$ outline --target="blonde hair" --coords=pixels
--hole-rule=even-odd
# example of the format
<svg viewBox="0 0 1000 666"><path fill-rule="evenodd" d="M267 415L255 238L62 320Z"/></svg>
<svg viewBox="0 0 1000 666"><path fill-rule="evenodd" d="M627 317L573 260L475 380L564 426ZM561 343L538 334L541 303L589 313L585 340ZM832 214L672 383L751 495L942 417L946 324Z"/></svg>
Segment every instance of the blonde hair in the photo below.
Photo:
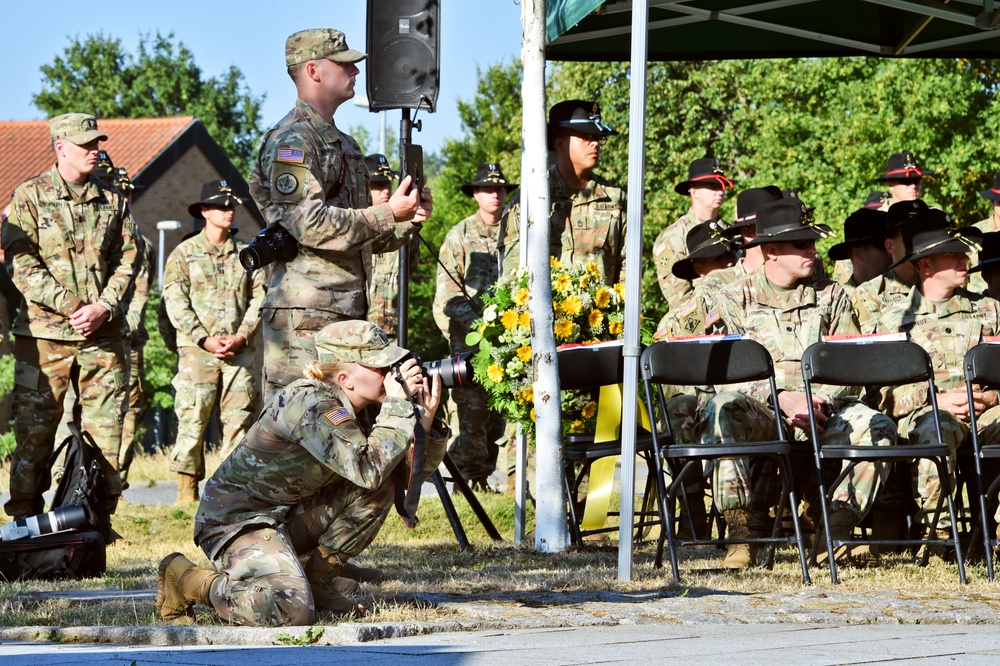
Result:
<svg viewBox="0 0 1000 666"><path fill-rule="evenodd" d="M303 372L304 376L309 379L320 381L331 384L337 384L336 375L342 371L349 371L354 364L350 363L328 363L312 360L306 367Z"/></svg>

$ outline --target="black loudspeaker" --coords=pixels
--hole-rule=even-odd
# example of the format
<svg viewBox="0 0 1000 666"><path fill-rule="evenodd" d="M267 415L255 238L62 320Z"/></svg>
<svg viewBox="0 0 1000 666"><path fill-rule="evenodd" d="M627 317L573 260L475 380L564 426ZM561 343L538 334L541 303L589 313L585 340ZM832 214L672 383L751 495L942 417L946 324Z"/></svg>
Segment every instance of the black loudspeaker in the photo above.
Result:
<svg viewBox="0 0 1000 666"><path fill-rule="evenodd" d="M420 108L433 112L437 103L440 76L439 57L440 31L439 0L368 0L367 11L367 93L370 110Z"/></svg>

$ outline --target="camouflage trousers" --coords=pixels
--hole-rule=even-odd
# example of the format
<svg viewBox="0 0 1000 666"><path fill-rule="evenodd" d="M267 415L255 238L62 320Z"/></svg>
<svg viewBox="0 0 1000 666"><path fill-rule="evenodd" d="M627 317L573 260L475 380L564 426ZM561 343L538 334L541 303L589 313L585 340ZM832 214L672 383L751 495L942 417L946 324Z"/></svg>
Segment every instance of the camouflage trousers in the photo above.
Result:
<svg viewBox="0 0 1000 666"><path fill-rule="evenodd" d="M212 563L222 576L213 583L209 595L212 606L223 620L246 625L295 626L312 624L316 618L311 584L300 562L320 545L345 561L361 553L373 540L384 522L393 503L394 484L390 481L374 491L343 483L334 483L329 490L291 509L288 523L277 527L251 526L222 548ZM209 538L200 544L206 553L210 552L213 541Z"/></svg>
<svg viewBox="0 0 1000 666"><path fill-rule="evenodd" d="M701 426L703 443L773 440L777 435L773 411L761 402L737 392L723 392L712 398L704 409ZM762 511L770 508L776 498L778 484L773 464L767 461L750 458L716 460L712 482L713 497L719 511L740 508ZM896 443L895 425L887 416L857 401L846 401L838 404L824 425L820 445L847 444L858 446L884 446ZM833 508L851 508L860 518L866 513L880 485L885 479L887 471L881 463L862 462L858 464L833 492ZM803 431L795 430L796 439L807 439ZM799 489L804 494L818 495L814 489Z"/></svg>
<svg viewBox="0 0 1000 666"><path fill-rule="evenodd" d="M698 441L697 436L699 420L698 415L698 400L696 396L689 394L681 393L672 396L666 402L666 408L674 441L680 443L692 443ZM689 474L685 478L685 493L689 495L703 495L706 485L704 481L712 473L713 461L704 461L701 475L696 477ZM682 459L677 462L682 466L687 462Z"/></svg>
<svg viewBox="0 0 1000 666"><path fill-rule="evenodd" d="M129 469L135 454L136 447L141 447L141 443L137 441L139 426L146 407L146 392L144 370L144 345L130 346L129 383L127 409L123 424L122 437L122 444L118 455L119 471L123 490L128 488L127 478Z"/></svg>
<svg viewBox="0 0 1000 666"><path fill-rule="evenodd" d="M259 406L257 384L254 374L254 355L252 350L245 348L230 359L220 359L198 347L184 346L179 349L177 373L172 381L175 394L174 405L177 423L177 437L171 452L171 471L194 476L200 480L206 477L204 442L206 431L214 408L218 403L222 432L222 457L227 457L241 440L254 421Z"/></svg>
<svg viewBox="0 0 1000 666"><path fill-rule="evenodd" d="M264 354L263 399L264 403L285 386L302 377L304 369L308 363L317 359L314 340L315 333L328 324L349 319L348 317L332 312L298 309L286 309L264 308L261 315L263 334Z"/></svg>
<svg viewBox="0 0 1000 666"><path fill-rule="evenodd" d="M119 337L76 343L15 336L15 370L12 411L16 446L11 458L10 499L4 508L11 517L22 517L42 512L44 494L50 483L48 464L53 451L55 435L63 413L63 400L71 384L79 397L80 426L92 436L110 464L117 470L122 436L122 425L127 404L127 381L129 362L125 341ZM117 476L110 480L113 491L121 492Z"/></svg>
<svg viewBox="0 0 1000 666"><path fill-rule="evenodd" d="M489 394L475 383L465 387L455 388L450 391L451 397L455 405L458 422L458 435L453 441L448 452L464 478L469 482L486 480L496 469L499 450L498 442L503 441L506 423L501 416L489 409ZM452 355L463 353L466 349L452 346Z"/></svg>
<svg viewBox="0 0 1000 666"><path fill-rule="evenodd" d="M915 520L925 526L933 526L935 509L941 494L941 483L936 465L931 460L921 459L916 463L916 494L919 506ZM914 411L899 421L898 428L901 437L905 437L910 444L929 444L938 442L931 407L924 407ZM969 436L969 425L946 411L940 411L942 441L948 446L949 452L947 463L952 490L956 483L957 450ZM983 413L978 420L980 440L982 444L1000 444L1000 407L994 407ZM945 505L936 523L936 529L950 529L951 522Z"/></svg>

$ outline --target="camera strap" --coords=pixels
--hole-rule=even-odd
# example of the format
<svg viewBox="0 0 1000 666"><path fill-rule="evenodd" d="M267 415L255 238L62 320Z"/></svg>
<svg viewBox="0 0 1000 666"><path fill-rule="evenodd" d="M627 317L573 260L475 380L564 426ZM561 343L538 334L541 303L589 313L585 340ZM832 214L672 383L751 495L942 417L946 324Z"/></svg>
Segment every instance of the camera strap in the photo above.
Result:
<svg viewBox="0 0 1000 666"><path fill-rule="evenodd" d="M412 394L407 386L397 365L393 367L393 372L412 406L416 422L411 446L412 456L409 478L398 472L403 468L398 467L395 476L395 491L394 502L397 512L409 529L415 528L419 521L416 514L419 503L422 483L422 473L426 458L426 438L424 430L420 423L420 413Z"/></svg>
<svg viewBox="0 0 1000 666"><path fill-rule="evenodd" d="M477 315L482 316L481 307L468 293L463 282L460 281L444 264L441 260L439 255L423 236L417 233L417 236L435 259L440 267L444 272L459 288L462 294Z"/></svg>

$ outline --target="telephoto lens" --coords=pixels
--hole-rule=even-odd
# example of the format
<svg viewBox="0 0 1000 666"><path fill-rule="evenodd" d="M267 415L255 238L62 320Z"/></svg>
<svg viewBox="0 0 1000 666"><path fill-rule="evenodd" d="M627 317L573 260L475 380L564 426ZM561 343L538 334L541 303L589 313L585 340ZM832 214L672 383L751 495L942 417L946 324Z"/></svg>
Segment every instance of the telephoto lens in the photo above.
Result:
<svg viewBox="0 0 1000 666"><path fill-rule="evenodd" d="M426 362L420 365L429 377L439 376L443 388L460 388L468 386L473 378L473 372L469 360L472 355L468 352L449 358Z"/></svg>
<svg viewBox="0 0 1000 666"><path fill-rule="evenodd" d="M0 527L0 541L13 541L32 537L36 537L76 529L82 529L88 526L84 510L79 506L72 504L54 509L49 512L35 515L13 521Z"/></svg>

